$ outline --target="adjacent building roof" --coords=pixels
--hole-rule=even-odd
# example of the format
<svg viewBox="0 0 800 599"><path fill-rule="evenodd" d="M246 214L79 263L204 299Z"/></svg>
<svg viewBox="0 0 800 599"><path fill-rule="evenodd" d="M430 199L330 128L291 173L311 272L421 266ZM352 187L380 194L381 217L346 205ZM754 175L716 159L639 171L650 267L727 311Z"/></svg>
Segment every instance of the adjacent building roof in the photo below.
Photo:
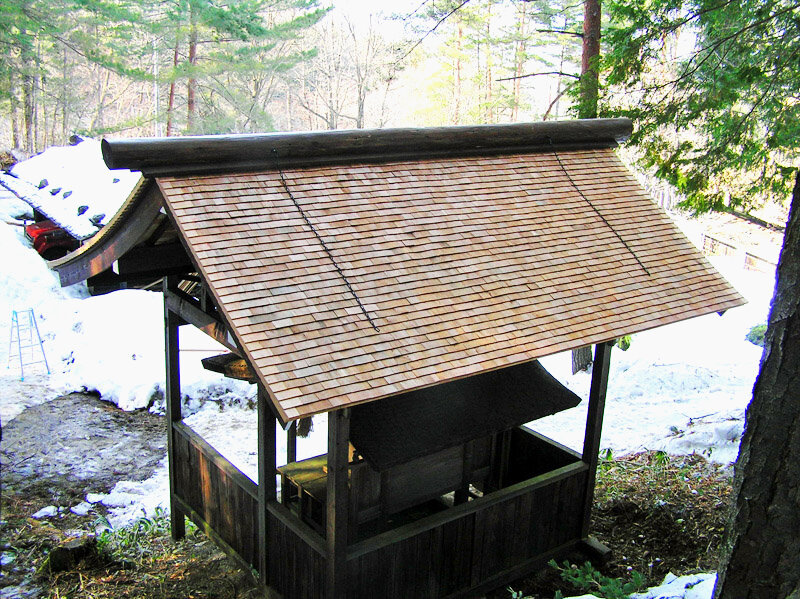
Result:
<svg viewBox="0 0 800 599"><path fill-rule="evenodd" d="M536 358L740 305L744 300L707 262L645 193L614 154L615 139L630 133L629 120L441 129L413 135L408 130L352 133L348 144L339 131L327 134L260 136L261 146L244 137L246 172L200 174L221 169L211 140L198 140L191 151L201 162L182 161L180 149L191 148L192 139L146 145L140 156L161 155L162 162L123 163L155 176L166 204L190 252L253 367L284 421L371 401L526 362ZM117 165L113 145L104 147L108 163ZM235 157L224 156L225 170L237 170ZM221 149L237 142L227 136Z"/></svg>
<svg viewBox="0 0 800 599"><path fill-rule="evenodd" d="M90 238L111 219L141 180L141 173L127 170L110 171L103 161L100 142L73 136L71 146L55 146L15 165L6 173L0 173L0 184L80 241Z"/></svg>

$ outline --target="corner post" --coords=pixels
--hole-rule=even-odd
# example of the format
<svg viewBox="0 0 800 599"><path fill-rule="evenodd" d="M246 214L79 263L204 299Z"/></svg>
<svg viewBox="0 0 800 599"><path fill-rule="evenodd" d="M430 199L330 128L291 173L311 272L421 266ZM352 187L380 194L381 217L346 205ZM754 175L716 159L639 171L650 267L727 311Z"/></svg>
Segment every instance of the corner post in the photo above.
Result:
<svg viewBox="0 0 800 599"><path fill-rule="evenodd" d="M297 458L297 421L292 421L287 431L286 450L286 464L296 462ZM287 505L289 497L293 494L292 487L282 476L281 495L281 500L284 505Z"/></svg>
<svg viewBox="0 0 800 599"><path fill-rule="evenodd" d="M297 421L292 421L287 432L287 463L295 462L297 458Z"/></svg>
<svg viewBox="0 0 800 599"><path fill-rule="evenodd" d="M350 409L345 408L328 413L328 457L326 525L327 562L327 599L343 599L347 593L347 558L349 502L349 485L348 476Z"/></svg>
<svg viewBox="0 0 800 599"><path fill-rule="evenodd" d="M268 512L268 503L276 499L276 420L270 405L270 399L263 385L258 383L258 518L259 565L258 563L259 582L266 587L269 581Z"/></svg>
<svg viewBox="0 0 800 599"><path fill-rule="evenodd" d="M587 481L584 493L584 509L581 533L582 539L588 536L595 486L604 410L610 366L611 344L607 342L596 344L589 398L589 402L582 457L582 461L588 465Z"/></svg>
<svg viewBox="0 0 800 599"><path fill-rule="evenodd" d="M178 422L182 419L179 353L179 335L178 328L181 323L180 317L169 309L167 299L168 293L177 288L178 281L175 277L169 276L163 279L165 334L165 364L166 368L165 397L166 416L167 424L169 477L170 511L171 535L174 540L182 539L185 535L185 516L175 501L177 489L177 467L175 453L175 439L173 427L173 423Z"/></svg>

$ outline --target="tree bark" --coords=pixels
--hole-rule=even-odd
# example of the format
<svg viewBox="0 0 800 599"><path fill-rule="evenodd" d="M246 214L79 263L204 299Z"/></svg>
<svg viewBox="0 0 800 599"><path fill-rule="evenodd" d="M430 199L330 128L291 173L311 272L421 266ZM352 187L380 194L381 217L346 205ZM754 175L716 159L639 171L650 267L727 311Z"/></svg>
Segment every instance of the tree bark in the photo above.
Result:
<svg viewBox="0 0 800 599"><path fill-rule="evenodd" d="M10 99L11 121L12 145L13 149L22 149L19 126L18 107L17 91L14 85L13 75L9 77L10 81Z"/></svg>
<svg viewBox="0 0 800 599"><path fill-rule="evenodd" d="M584 14L582 48L582 61L578 110L578 118L597 118L597 113L599 90L599 82L598 67L600 51L601 5L600 0L584 0ZM586 370L591 363L591 348L581 348L572 352L572 370L573 374L581 370Z"/></svg>
<svg viewBox="0 0 800 599"><path fill-rule="evenodd" d="M462 61L461 57L462 47L463 29L461 24L459 21L457 28L457 45L456 68L454 92L455 105L454 107L453 124L456 125L460 124L461 94L462 66Z"/></svg>
<svg viewBox="0 0 800 599"><path fill-rule="evenodd" d="M179 56L179 39L176 34L173 58L173 73L169 88L167 113L166 134L167 137L171 136L173 128L173 119L174 111L175 91L176 83L174 78Z"/></svg>
<svg viewBox="0 0 800 599"><path fill-rule="evenodd" d="M521 100L521 78L523 74L523 68L525 63L526 47L527 40L525 38L526 33L525 28L527 13L527 3L522 3L518 10L517 33L517 41L515 47L514 83L513 92L513 101L511 118L512 122L517 122L519 111L519 107Z"/></svg>
<svg viewBox="0 0 800 599"><path fill-rule="evenodd" d="M35 150L34 123L35 114L34 97L34 83L33 78L28 72L23 75L23 117L25 136L25 150L28 154L32 154Z"/></svg>
<svg viewBox="0 0 800 599"><path fill-rule="evenodd" d="M580 118L596 118L599 92L599 66L601 23L601 0L584 0L584 12L582 52L582 60L578 114Z"/></svg>
<svg viewBox="0 0 800 599"><path fill-rule="evenodd" d="M592 357L591 346L588 346L572 350L572 374L582 371L587 370L592 363Z"/></svg>
<svg viewBox="0 0 800 599"><path fill-rule="evenodd" d="M196 54L198 37L196 17L193 5L190 4L190 30L188 50L188 58L190 74L187 84L187 126L190 133L194 133L195 126L196 106L195 100L196 82L194 71L197 58Z"/></svg>
<svg viewBox="0 0 800 599"><path fill-rule="evenodd" d="M733 503L715 596L719 599L796 599L800 596L800 173L797 174L792 203L777 273L777 281L771 308L760 370L746 416L746 425L735 470Z"/></svg>

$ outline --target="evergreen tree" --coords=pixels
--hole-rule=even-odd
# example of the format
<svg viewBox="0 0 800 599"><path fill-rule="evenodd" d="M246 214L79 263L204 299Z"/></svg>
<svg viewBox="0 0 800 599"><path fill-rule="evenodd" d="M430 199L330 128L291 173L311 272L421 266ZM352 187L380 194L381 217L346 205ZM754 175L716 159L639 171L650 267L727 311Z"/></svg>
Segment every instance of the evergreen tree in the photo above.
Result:
<svg viewBox="0 0 800 599"><path fill-rule="evenodd" d="M273 2L258 0L235 0L223 3L218 0L173 0L170 4L157 3L154 9L156 29L172 57L172 64L165 75L169 85L167 135L181 131L192 133L214 133L267 130L273 126L265 107L274 88L274 76L287 71L297 64L314 56L315 51L296 43L303 32L318 22L329 10L318 7L317 0L280 0ZM176 106L182 96L185 102L186 118L182 126L177 124ZM178 89L179 84L185 84L185 97Z"/></svg>
<svg viewBox="0 0 800 599"><path fill-rule="evenodd" d="M644 162L686 194L688 204L696 210L721 210L787 197L794 181L794 196L779 266L761 366L747 414L745 430L736 469L731 520L715 595L720 599L800 597L800 553L797 534L800 499L798 492L798 452L800 448L800 411L797 379L800 338L798 323L800 256L800 119L798 56L800 52L800 3L783 0L769 3L746 0L742 2L639 0L632 2L609 1L613 25L609 33L608 81L621 89L610 108L633 117L638 125L634 138L644 153Z"/></svg>
<svg viewBox="0 0 800 599"><path fill-rule="evenodd" d="M798 56L800 52L800 4L793 0L726 2L711 0L607 0L611 24L605 35L607 81L619 91L610 99L607 112L631 116L636 124L633 140L644 153L643 163L686 195L688 204L696 210L722 210L742 206L747 207L771 199L783 200L790 195L792 172L800 163L800 117Z"/></svg>
<svg viewBox="0 0 800 599"><path fill-rule="evenodd" d="M310 59L316 52L302 43L300 36L326 14L314 0L237 0L222 3L217 0L52 0L9 0L0 6L0 107L8 125L11 145L34 152L54 143L65 143L72 132L93 135L129 130L134 136L163 132L159 124L167 120L173 133L261 131L272 129L270 105L278 79L299 62ZM162 103L171 108L179 105L184 109L178 116L174 110L162 110Z"/></svg>

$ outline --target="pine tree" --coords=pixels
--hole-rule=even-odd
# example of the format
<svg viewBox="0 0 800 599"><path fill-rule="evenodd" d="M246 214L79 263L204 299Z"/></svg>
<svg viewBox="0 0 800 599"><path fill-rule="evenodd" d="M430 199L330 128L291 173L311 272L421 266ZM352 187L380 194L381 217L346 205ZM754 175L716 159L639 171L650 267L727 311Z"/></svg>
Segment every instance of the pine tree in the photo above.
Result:
<svg viewBox="0 0 800 599"><path fill-rule="evenodd" d="M606 113L629 115L637 125L632 140L644 151L643 166L653 169L687 196L687 204L697 210L719 210L756 205L770 199L785 200L790 194L793 169L800 165L800 104L797 100L800 78L796 60L800 49L800 4L792 0L728 2L709 0L671 0L635 1L609 0L607 4L612 23L605 35L609 52L605 62L608 82L619 90L610 100ZM695 37L694 49L688 41Z"/></svg>
<svg viewBox="0 0 800 599"><path fill-rule="evenodd" d="M328 9L319 8L316 0L283 0L268 3L258 0L237 0L223 3L216 0L173 0L167 4L158 2L153 8L155 29L165 43L164 54L171 56L171 64L165 69L168 85L167 132L210 133L269 130L272 122L265 108L275 87L275 76L314 56L316 52L296 42L300 35L324 17ZM182 98L185 102L186 118L179 127L175 108ZM185 96L178 88L185 84Z"/></svg>

